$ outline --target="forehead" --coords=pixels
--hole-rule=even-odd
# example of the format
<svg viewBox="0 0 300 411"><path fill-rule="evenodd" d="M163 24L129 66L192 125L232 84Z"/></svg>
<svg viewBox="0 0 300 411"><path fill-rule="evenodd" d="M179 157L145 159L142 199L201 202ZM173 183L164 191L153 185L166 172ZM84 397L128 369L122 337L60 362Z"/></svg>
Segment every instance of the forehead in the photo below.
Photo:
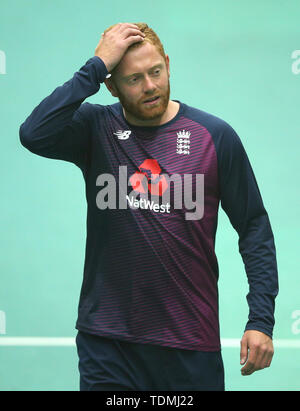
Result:
<svg viewBox="0 0 300 411"><path fill-rule="evenodd" d="M128 50L125 54L117 67L117 74L123 77L128 76L133 73L143 72L158 64L163 64L164 60L163 56L159 53L156 47L152 44L146 41L142 45Z"/></svg>

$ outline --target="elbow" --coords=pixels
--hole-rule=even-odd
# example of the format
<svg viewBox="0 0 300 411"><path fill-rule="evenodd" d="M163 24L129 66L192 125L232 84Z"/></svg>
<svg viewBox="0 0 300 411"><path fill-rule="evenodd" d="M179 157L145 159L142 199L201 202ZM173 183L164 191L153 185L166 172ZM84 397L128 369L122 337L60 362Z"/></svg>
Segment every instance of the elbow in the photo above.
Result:
<svg viewBox="0 0 300 411"><path fill-rule="evenodd" d="M25 122L20 126L19 131L19 138L21 143L25 148L30 149L32 146L33 141L32 134L26 125Z"/></svg>
<svg viewBox="0 0 300 411"><path fill-rule="evenodd" d="M29 147L28 146L30 143L30 139L25 126L24 124L26 123L22 123L19 129L19 136L21 144L25 147Z"/></svg>

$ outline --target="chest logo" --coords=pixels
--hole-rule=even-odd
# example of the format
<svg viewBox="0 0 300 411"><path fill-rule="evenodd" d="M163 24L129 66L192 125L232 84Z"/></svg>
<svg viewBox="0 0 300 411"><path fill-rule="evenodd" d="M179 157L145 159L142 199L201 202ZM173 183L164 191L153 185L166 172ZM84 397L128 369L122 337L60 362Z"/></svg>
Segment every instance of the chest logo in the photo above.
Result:
<svg viewBox="0 0 300 411"><path fill-rule="evenodd" d="M127 130L121 131L123 130L118 130L117 132L113 133L114 135L118 137L118 139L123 140L124 140L128 139L131 133L131 130Z"/></svg>
<svg viewBox="0 0 300 411"><path fill-rule="evenodd" d="M160 174L161 173L161 169L156 159L146 159L139 167L139 171L135 172L130 178L130 182L134 190L141 193L145 193L148 191L153 195L162 196L168 187L168 183L165 176Z"/></svg>
<svg viewBox="0 0 300 411"><path fill-rule="evenodd" d="M184 130L177 132L177 148L176 152L177 154L188 155L190 154L190 138L191 132Z"/></svg>

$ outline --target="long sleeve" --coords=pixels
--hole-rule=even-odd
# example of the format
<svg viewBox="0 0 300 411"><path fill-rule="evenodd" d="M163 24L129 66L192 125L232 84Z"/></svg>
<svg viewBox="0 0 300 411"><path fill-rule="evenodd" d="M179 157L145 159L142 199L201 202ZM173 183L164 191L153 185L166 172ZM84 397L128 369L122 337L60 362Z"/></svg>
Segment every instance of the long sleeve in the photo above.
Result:
<svg viewBox="0 0 300 411"><path fill-rule="evenodd" d="M88 117L85 113L87 104L82 104L85 99L98 91L108 72L104 63L99 57L95 56L90 59L74 74L73 78L58 87L36 107L25 121L20 127L19 134L22 145L32 152L41 156L72 162L82 168L86 163L89 151L90 141L90 133Z"/></svg>
<svg viewBox="0 0 300 411"><path fill-rule="evenodd" d="M275 298L278 293L278 278L275 243L268 215L265 209L255 176L245 150L239 137L227 123L220 138L218 154L221 206L228 216L232 225L239 235L239 251L243 260L249 284L249 291L247 298L249 309L249 318L245 330L253 329L261 331L272 337L274 322L274 316Z"/></svg>

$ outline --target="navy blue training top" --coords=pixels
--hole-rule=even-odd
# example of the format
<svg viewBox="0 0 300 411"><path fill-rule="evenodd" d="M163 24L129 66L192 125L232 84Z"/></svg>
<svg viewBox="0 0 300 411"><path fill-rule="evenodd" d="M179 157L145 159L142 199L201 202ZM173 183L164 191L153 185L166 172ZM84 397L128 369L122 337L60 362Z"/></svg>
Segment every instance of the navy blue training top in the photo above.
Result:
<svg viewBox="0 0 300 411"><path fill-rule="evenodd" d="M154 344L192 350L215 351L220 349L218 294L218 263L215 253L215 243L219 202L239 236L239 251L243 260L249 284L247 299L249 306L249 317L245 329L259 330L272 337L274 322L274 303L278 290L277 262L273 233L252 168L240 138L228 123L217 117L178 101L180 108L175 117L161 126L151 127L133 126L126 121L121 104L103 105L82 102L98 91L108 72L102 60L95 55L68 81L58 87L36 107L20 128L20 141L29 151L44 157L72 162L81 169L85 183L87 206L87 232L83 282L81 290L76 328L89 333L135 342Z"/></svg>

